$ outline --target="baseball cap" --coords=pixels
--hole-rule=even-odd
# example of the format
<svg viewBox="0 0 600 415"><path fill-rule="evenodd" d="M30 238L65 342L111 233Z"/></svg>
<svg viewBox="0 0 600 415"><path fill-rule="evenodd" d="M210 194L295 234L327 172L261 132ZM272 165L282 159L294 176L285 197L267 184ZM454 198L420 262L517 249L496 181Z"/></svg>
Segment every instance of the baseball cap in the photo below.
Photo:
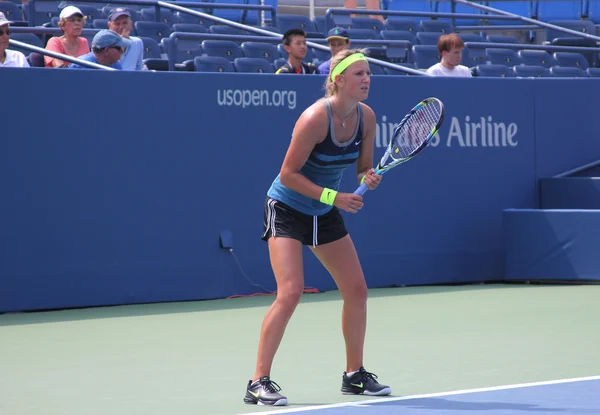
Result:
<svg viewBox="0 0 600 415"><path fill-rule="evenodd" d="M119 7L120 8L114 8L110 10L108 18L109 21L113 21L122 16L126 16L131 17L131 14L127 9Z"/></svg>
<svg viewBox="0 0 600 415"><path fill-rule="evenodd" d="M334 39L337 38L347 40L349 39L348 33L346 29L342 27L336 27L330 30L329 31L326 40Z"/></svg>
<svg viewBox="0 0 600 415"><path fill-rule="evenodd" d="M10 21L6 18L4 13L0 12L0 26L1 26L12 23L14 22Z"/></svg>
<svg viewBox="0 0 600 415"><path fill-rule="evenodd" d="M84 16L80 9L74 6L68 6L64 8L63 8L59 16L61 19L64 18L68 18L76 14L78 14L82 16Z"/></svg>
<svg viewBox="0 0 600 415"><path fill-rule="evenodd" d="M92 46L101 49L112 46L129 47L132 43L132 41L124 38L115 32L110 30L104 29L96 33L92 41Z"/></svg>

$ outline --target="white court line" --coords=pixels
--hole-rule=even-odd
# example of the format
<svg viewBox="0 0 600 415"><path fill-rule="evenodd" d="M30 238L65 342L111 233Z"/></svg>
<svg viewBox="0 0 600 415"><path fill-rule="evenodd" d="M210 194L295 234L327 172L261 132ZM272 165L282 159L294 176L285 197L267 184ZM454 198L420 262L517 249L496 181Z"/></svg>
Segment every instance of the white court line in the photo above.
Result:
<svg viewBox="0 0 600 415"><path fill-rule="evenodd" d="M237 415L254 415L262 413L270 415L320 410L334 408L347 407L390 402L428 398L467 394L474 393L496 391L530 387L551 385L585 381L600 380L600 376L588 376L590 377L571 378L547 381L498 386L445 392L416 395L400 397L386 398L382 398L369 400L323 405L319 405L288 409L260 412L253 412Z"/></svg>

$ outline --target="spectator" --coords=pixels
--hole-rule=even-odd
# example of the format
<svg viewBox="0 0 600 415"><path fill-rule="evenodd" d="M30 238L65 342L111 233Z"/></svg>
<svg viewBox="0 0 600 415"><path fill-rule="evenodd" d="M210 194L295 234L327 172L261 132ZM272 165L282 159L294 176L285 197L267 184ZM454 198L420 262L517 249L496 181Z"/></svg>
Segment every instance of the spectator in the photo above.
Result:
<svg viewBox="0 0 600 415"><path fill-rule="evenodd" d="M86 19L80 9L74 6L67 6L61 12L59 16L59 27L63 32L63 36L59 37L52 37L46 45L46 49L52 51L67 55L74 57L78 57L90 52L89 45L87 39L80 36L86 23ZM46 67L68 67L71 63L45 55Z"/></svg>
<svg viewBox="0 0 600 415"><path fill-rule="evenodd" d="M318 74L319 72L316 66L312 63L302 62L307 53L306 34L302 29L294 28L285 32L282 41L284 48L288 54L288 61L279 68L276 72L277 74L284 73L309 74Z"/></svg>
<svg viewBox="0 0 600 415"><path fill-rule="evenodd" d="M122 8L114 8L110 10L108 18L108 28L117 33L124 38L131 40L132 44L125 51L121 59L121 64L124 70L143 70L143 58L144 48L143 41L138 37L129 36L133 28L133 23L130 12L126 9Z"/></svg>
<svg viewBox="0 0 600 415"><path fill-rule="evenodd" d="M7 49L9 45L10 33L10 21L5 17L4 13L0 12L0 67L30 67L23 53Z"/></svg>
<svg viewBox="0 0 600 415"><path fill-rule="evenodd" d="M125 49L126 48L131 46L131 40L122 37L114 31L104 29L99 31L94 37L92 41L92 52L89 53L80 57L83 60L111 67L115 69L122 70L123 68L120 61ZM76 64L72 64L69 69L87 69L89 68Z"/></svg>
<svg viewBox="0 0 600 415"><path fill-rule="evenodd" d="M365 5L366 9L371 10L380 10L380 0L365 0ZM357 7L357 0L344 0L344 8L349 9L356 9ZM381 15L370 15L370 17L375 18L379 20L384 21L383 16Z"/></svg>
<svg viewBox="0 0 600 415"><path fill-rule="evenodd" d="M350 41L347 30L341 27L335 27L328 32L328 37L326 38L333 58L337 53L350 47ZM330 70L331 58L327 61L322 63L318 68L320 74L329 74Z"/></svg>
<svg viewBox="0 0 600 415"><path fill-rule="evenodd" d="M449 34L440 36L438 43L438 50L441 56L441 61L438 63L430 67L426 72L434 76L461 77L473 77L469 68L460 64L462 57L462 51L464 48L464 42L457 34Z"/></svg>

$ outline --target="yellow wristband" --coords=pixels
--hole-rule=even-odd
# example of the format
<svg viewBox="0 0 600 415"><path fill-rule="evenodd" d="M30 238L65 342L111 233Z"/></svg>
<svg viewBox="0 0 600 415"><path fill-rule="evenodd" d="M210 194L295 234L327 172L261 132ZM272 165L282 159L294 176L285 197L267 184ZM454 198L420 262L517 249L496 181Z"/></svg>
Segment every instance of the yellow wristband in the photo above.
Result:
<svg viewBox="0 0 600 415"><path fill-rule="evenodd" d="M324 188L322 193L320 199L321 202L328 205L333 206L336 197L338 192L334 190L328 188Z"/></svg>
<svg viewBox="0 0 600 415"><path fill-rule="evenodd" d="M366 178L367 174L364 174L360 182L361 186L363 184Z"/></svg>

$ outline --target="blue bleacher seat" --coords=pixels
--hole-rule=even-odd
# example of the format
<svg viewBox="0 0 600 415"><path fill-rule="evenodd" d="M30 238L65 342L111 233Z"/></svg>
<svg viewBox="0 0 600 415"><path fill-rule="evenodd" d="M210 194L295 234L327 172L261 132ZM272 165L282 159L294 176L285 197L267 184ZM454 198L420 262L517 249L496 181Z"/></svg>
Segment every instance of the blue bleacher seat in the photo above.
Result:
<svg viewBox="0 0 600 415"><path fill-rule="evenodd" d="M31 21L33 17L34 20L33 25L39 26L44 23L49 22L54 16L58 17L60 12L59 7L60 1L48 2L50 1L36 4L35 8L36 8L35 12L30 13L30 9L31 5L29 2L22 4L22 8L23 14L25 19Z"/></svg>
<svg viewBox="0 0 600 415"><path fill-rule="evenodd" d="M311 47L307 48L307 53L303 61L306 62L313 62L314 59L313 50ZM284 47L285 46L281 43L277 45L277 48L281 57L286 59L287 61L288 55L288 54Z"/></svg>
<svg viewBox="0 0 600 415"><path fill-rule="evenodd" d="M199 33L206 33L209 31L206 27L199 24L183 23L177 23L172 26L173 31L176 32Z"/></svg>
<svg viewBox="0 0 600 415"><path fill-rule="evenodd" d="M533 10L534 1L492 1L488 3L489 7L495 8L504 11L512 13L524 17L531 18ZM521 20L496 20L490 19L489 23L493 25L519 25L524 24Z"/></svg>
<svg viewBox="0 0 600 415"><path fill-rule="evenodd" d="M479 47L474 47L470 46L464 48L462 54L462 64L468 67L472 67L483 64L487 63L487 56L485 48Z"/></svg>
<svg viewBox="0 0 600 415"><path fill-rule="evenodd" d="M201 40L197 39L186 39L176 38L172 39L167 43L169 51L169 59L173 59L175 63L181 63L188 60L193 60L194 58L203 54L203 50L201 46Z"/></svg>
<svg viewBox="0 0 600 415"><path fill-rule="evenodd" d="M515 77L514 73L510 67L500 64L484 64L476 66L476 72L478 76L487 77Z"/></svg>
<svg viewBox="0 0 600 415"><path fill-rule="evenodd" d="M185 24L197 24L203 26L208 29L214 22L205 18L182 12L177 12L177 22ZM196 10L200 12L206 13L205 9L199 9L188 7L192 10Z"/></svg>
<svg viewBox="0 0 600 415"><path fill-rule="evenodd" d="M530 65L519 65L511 67L516 77L552 77L548 68L542 66Z"/></svg>
<svg viewBox="0 0 600 415"><path fill-rule="evenodd" d="M239 57L244 57L243 52L240 45L239 45L234 42L226 40L203 40L202 43L202 48L205 54L209 56L218 56L223 57L232 61Z"/></svg>
<svg viewBox="0 0 600 415"><path fill-rule="evenodd" d="M331 57L331 51L329 50L322 50L314 48L312 48L312 52L315 59L320 62L324 62L330 59Z"/></svg>
<svg viewBox="0 0 600 415"><path fill-rule="evenodd" d="M583 55L579 53L569 52L555 52L553 55L554 60L558 66L565 67L577 67L583 70L587 69L589 65L587 59Z"/></svg>
<svg viewBox="0 0 600 415"><path fill-rule="evenodd" d="M458 35L465 43L468 42L488 42L488 40L484 37L478 34L459 33Z"/></svg>
<svg viewBox="0 0 600 415"><path fill-rule="evenodd" d="M49 22L44 25L50 24L49 25L49 27L53 27L57 28L59 27L59 23L60 19L59 16L55 16L51 18Z"/></svg>
<svg viewBox="0 0 600 415"><path fill-rule="evenodd" d="M81 10L84 15L86 19L86 28L93 28L93 21L96 19L102 19L103 17L102 10L90 5L80 4L72 4Z"/></svg>
<svg viewBox="0 0 600 415"><path fill-rule="evenodd" d="M9 39L13 40L28 44L33 46L42 47L42 42L40 38L36 35L31 33L16 33L12 32ZM16 46L10 45L9 49L19 51L27 55L31 52L30 51L20 48Z"/></svg>
<svg viewBox="0 0 600 415"><path fill-rule="evenodd" d="M239 57L241 58L236 58L233 62L235 68L237 72L250 73L274 73L275 71L273 65L268 61L264 59L259 58Z"/></svg>
<svg viewBox="0 0 600 415"><path fill-rule="evenodd" d="M433 32L416 32L416 37L420 45L437 45L440 37L442 35L441 33Z"/></svg>
<svg viewBox="0 0 600 415"><path fill-rule="evenodd" d="M588 77L587 73L583 69L576 67L570 67L554 66L550 68L550 72L553 77L562 77L577 78L581 77L585 78Z"/></svg>
<svg viewBox="0 0 600 415"><path fill-rule="evenodd" d="M547 21L562 19L582 19L582 9L583 1L563 0L554 0L552 1L538 1L537 4L538 11L537 16L540 21L549 22Z"/></svg>
<svg viewBox="0 0 600 415"><path fill-rule="evenodd" d="M175 23L178 23L178 17L173 14L170 10L164 9L160 9L159 22L164 23L169 26L171 26ZM141 10L141 20L151 22L156 22L156 10L153 8L145 8Z"/></svg>
<svg viewBox="0 0 600 415"><path fill-rule="evenodd" d="M379 65L371 64L370 63L370 68L372 75L384 75L386 74L383 67Z"/></svg>
<svg viewBox="0 0 600 415"><path fill-rule="evenodd" d="M134 24L137 35L141 37L148 37L153 39L157 42L160 43L163 38L169 37L172 32L172 28L168 25L164 23L160 22L142 21L138 21Z"/></svg>
<svg viewBox="0 0 600 415"><path fill-rule="evenodd" d="M242 29L231 26L225 25L215 25L217 24L210 26L209 31L211 33L217 34L236 35L254 35L253 33L249 33L249 32Z"/></svg>
<svg viewBox="0 0 600 415"><path fill-rule="evenodd" d="M229 59L217 56L201 56L194 58L194 66L196 71L203 72L234 72L234 69L232 63Z"/></svg>
<svg viewBox="0 0 600 415"><path fill-rule="evenodd" d="M385 21L385 25L387 30L399 30L412 32L416 33L419 29L418 22L414 19L398 17L394 17L390 16Z"/></svg>
<svg viewBox="0 0 600 415"><path fill-rule="evenodd" d="M92 24L92 27L96 29L108 29L108 20L106 19L95 19Z"/></svg>
<svg viewBox="0 0 600 415"><path fill-rule="evenodd" d="M273 65L275 69L276 70L280 68L281 66L287 62L287 59L285 58L279 58L274 61Z"/></svg>
<svg viewBox="0 0 600 415"><path fill-rule="evenodd" d="M451 22L443 20L424 20L426 19L420 21L420 32L433 32L441 34L447 34L452 33L455 31L453 26L452 26Z"/></svg>
<svg viewBox="0 0 600 415"><path fill-rule="evenodd" d="M358 39L380 39L380 33L375 31L371 29L361 29L355 28L357 29L347 29L347 30L348 35L352 42Z"/></svg>
<svg viewBox="0 0 600 415"><path fill-rule="evenodd" d="M245 15L245 11L241 9L224 9L214 8L212 12L213 15L224 19L240 23L242 22ZM245 0L219 0L213 2L216 3L235 4L242 5L246 3Z"/></svg>
<svg viewBox="0 0 600 415"><path fill-rule="evenodd" d="M31 68L32 67L38 67L42 68L45 67L44 55L35 52L31 52L28 56L27 54L27 60Z"/></svg>
<svg viewBox="0 0 600 415"><path fill-rule="evenodd" d="M487 38L488 41L494 43L505 43L516 44L520 43L518 39L513 36L505 35L488 35Z"/></svg>
<svg viewBox="0 0 600 415"><path fill-rule="evenodd" d="M351 18L351 29L369 29L379 33L381 30L385 30L385 24L380 20L375 18L362 16L364 17L359 16Z"/></svg>
<svg viewBox="0 0 600 415"><path fill-rule="evenodd" d="M256 10L246 10L243 19L243 23L248 25L259 26L262 24L267 25L271 25L273 22L273 17L271 11L264 11L264 24L261 20L260 12ZM246 3L250 5L258 5L271 6L275 8L276 12L278 8L278 0L247 0Z"/></svg>
<svg viewBox="0 0 600 415"><path fill-rule="evenodd" d="M386 75L400 75L402 76L411 75L407 72L406 72L399 70L386 67L384 67L384 71ZM404 66L408 68L415 69L416 69L414 65L409 63L401 63L403 64L399 64L399 66Z"/></svg>
<svg viewBox="0 0 600 415"><path fill-rule="evenodd" d="M4 13L6 18L10 21L16 21L14 20L20 21L24 19L23 14L21 8L14 3L7 1L2 1L0 4L0 12Z"/></svg>
<svg viewBox="0 0 600 415"><path fill-rule="evenodd" d="M590 0L587 5L588 7L588 19L594 23L596 24L600 24L600 2L592 0Z"/></svg>
<svg viewBox="0 0 600 415"><path fill-rule="evenodd" d="M273 33L282 34L280 30L276 27L268 25L267 26L263 26L257 27L263 30L265 30Z"/></svg>
<svg viewBox="0 0 600 415"><path fill-rule="evenodd" d="M554 65L554 60L552 56L548 52L541 50L520 50L518 53L522 64L526 65L535 66L542 66L548 68Z"/></svg>
<svg viewBox="0 0 600 415"><path fill-rule="evenodd" d="M594 23L588 20L557 20L555 21L550 21L549 23L554 25L589 34L595 34L595 27ZM551 41L556 38L574 37L574 35L567 33L562 32L554 29L546 29L546 37L547 41ZM590 45L594 45L596 43L593 41L588 41Z"/></svg>
<svg viewBox="0 0 600 415"><path fill-rule="evenodd" d="M412 55L416 69L427 69L440 61L441 57L438 51L437 46L429 45L414 45L412 48Z"/></svg>
<svg viewBox="0 0 600 415"><path fill-rule="evenodd" d="M148 37L140 37L143 43L144 47L144 54L143 59L153 58L160 59L161 57L161 49L159 43L155 39Z"/></svg>
<svg viewBox="0 0 600 415"><path fill-rule="evenodd" d="M266 60L270 63L273 63L280 55L275 44L266 43L262 42L244 42L241 46L244 53L245 57L252 58L261 58Z"/></svg>
<svg viewBox="0 0 600 415"><path fill-rule="evenodd" d="M588 68L586 71L587 75L591 77L600 77L600 68Z"/></svg>
<svg viewBox="0 0 600 415"><path fill-rule="evenodd" d="M517 51L511 49L495 48L490 48L486 49L487 60L492 64L501 64L507 66L512 66L521 64L521 61Z"/></svg>
<svg viewBox="0 0 600 415"><path fill-rule="evenodd" d="M413 45L418 43L416 36L414 32L405 31L401 30L382 30L380 33L382 39L387 40L404 40L409 41Z"/></svg>
<svg viewBox="0 0 600 415"><path fill-rule="evenodd" d="M282 34L288 30L294 28L299 28L303 30L308 33L323 33L318 31L313 21L308 17L303 15L287 14L277 14L277 21L275 26L280 30Z"/></svg>

